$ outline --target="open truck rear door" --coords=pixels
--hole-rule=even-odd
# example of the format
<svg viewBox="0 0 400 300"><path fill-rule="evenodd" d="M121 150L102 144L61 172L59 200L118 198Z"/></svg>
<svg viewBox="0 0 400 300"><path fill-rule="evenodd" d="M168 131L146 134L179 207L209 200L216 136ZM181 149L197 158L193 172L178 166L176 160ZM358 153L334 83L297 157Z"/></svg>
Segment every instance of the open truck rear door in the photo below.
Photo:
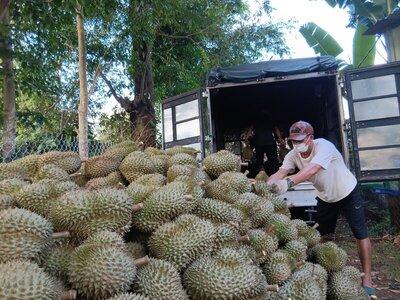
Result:
<svg viewBox="0 0 400 300"><path fill-rule="evenodd" d="M208 100L203 89L195 90L165 99L162 104L163 144L164 149L170 148L177 145L188 146L201 151L203 158L208 149L207 145L211 144L211 126Z"/></svg>
<svg viewBox="0 0 400 300"><path fill-rule="evenodd" d="M345 73L345 79L349 108L352 136L351 136L356 175L359 181L371 181L394 180L400 178L400 62L350 71Z"/></svg>

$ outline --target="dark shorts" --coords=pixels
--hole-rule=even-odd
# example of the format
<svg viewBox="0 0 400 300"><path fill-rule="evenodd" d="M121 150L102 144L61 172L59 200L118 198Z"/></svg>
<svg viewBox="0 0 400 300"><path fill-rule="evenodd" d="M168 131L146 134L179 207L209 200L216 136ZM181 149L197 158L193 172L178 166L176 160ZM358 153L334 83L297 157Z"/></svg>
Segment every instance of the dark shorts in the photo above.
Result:
<svg viewBox="0 0 400 300"><path fill-rule="evenodd" d="M355 238L359 240L364 239L368 237L368 232L365 219L364 208L364 202L359 189L358 184L353 191L349 195L335 203L327 203L317 197L318 204L317 205L317 215L316 220L319 225L318 229L321 235L333 234L335 231L337 219L341 211L347 220Z"/></svg>

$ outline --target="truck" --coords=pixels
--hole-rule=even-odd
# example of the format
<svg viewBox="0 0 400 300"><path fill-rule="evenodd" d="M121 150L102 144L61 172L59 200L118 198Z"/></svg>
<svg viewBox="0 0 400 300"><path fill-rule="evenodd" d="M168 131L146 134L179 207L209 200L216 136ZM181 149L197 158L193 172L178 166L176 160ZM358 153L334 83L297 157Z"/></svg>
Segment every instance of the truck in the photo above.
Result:
<svg viewBox="0 0 400 300"><path fill-rule="evenodd" d="M162 121L163 145L164 149L179 145L190 146L200 150L203 157L222 149L228 149L241 156L243 149L242 132L260 110L270 111L283 130L287 133L291 124L301 119L314 125L315 138L325 138L332 142L342 154L344 159L356 176L359 182L384 181L400 179L400 62L339 72L339 62L332 56L321 56L309 58L274 60L252 63L237 66L212 68L208 73L204 87L165 99L162 103ZM304 183L282 196L296 207L306 208L310 215L316 203L314 189L310 183ZM348 106L348 119L344 114Z"/></svg>

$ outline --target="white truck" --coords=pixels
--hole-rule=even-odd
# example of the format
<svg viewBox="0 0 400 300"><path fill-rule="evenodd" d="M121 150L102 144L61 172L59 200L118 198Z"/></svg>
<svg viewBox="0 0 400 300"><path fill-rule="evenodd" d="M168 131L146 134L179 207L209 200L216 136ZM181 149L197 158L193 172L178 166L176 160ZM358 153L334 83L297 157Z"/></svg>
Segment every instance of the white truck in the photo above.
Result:
<svg viewBox="0 0 400 300"><path fill-rule="evenodd" d="M323 137L334 143L360 182L372 181L395 180L400 179L400 62L349 71L341 75L338 71L338 64L334 57L327 56L309 58L268 61L224 68L216 68L209 71L206 87L169 98L162 102L163 147L167 148L177 145L185 145L194 147L202 151L203 156L227 147L240 156L242 151L241 133L259 111L265 109L272 112L280 127L286 132L291 124L298 120L307 121L313 125L316 138ZM296 207L311 207L315 205L315 192L310 184L303 184L284 195ZM348 100L349 119L345 119L344 111L345 107L342 95Z"/></svg>

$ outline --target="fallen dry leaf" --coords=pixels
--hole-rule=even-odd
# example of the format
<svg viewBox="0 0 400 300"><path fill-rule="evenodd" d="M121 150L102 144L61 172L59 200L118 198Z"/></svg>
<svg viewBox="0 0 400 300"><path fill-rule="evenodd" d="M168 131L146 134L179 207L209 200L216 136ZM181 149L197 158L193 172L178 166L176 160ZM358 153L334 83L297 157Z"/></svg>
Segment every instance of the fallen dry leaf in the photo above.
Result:
<svg viewBox="0 0 400 300"><path fill-rule="evenodd" d="M389 289L389 291L394 292L392 293L400 294L400 290Z"/></svg>

